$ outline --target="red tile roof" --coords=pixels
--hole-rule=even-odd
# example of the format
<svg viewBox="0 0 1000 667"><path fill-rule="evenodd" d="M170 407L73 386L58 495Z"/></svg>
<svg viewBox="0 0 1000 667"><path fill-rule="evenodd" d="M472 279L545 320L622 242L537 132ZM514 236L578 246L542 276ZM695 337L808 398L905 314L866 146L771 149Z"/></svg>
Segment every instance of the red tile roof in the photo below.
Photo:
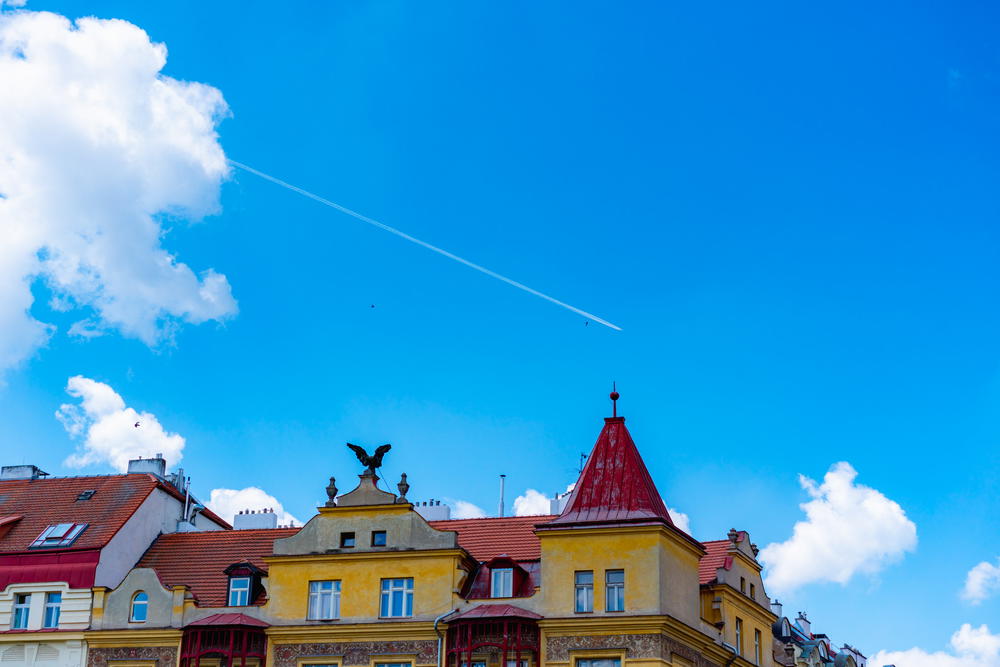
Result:
<svg viewBox="0 0 1000 667"><path fill-rule="evenodd" d="M731 568L733 563L733 558L727 554L731 543L729 539L723 540L710 541L702 543L706 551L705 555L699 560L699 584L709 584L717 578L717 569L722 568L727 570Z"/></svg>
<svg viewBox="0 0 1000 667"><path fill-rule="evenodd" d="M50 525L65 523L84 523L89 525L70 546L62 549L34 549L32 553L103 548L156 487L164 485L155 476L147 474L5 480L0 480L0 514L10 517L22 514L20 520L15 520L0 540L0 553L27 552L31 543ZM89 490L96 491L89 500L76 500L80 493Z"/></svg>
<svg viewBox="0 0 1000 667"><path fill-rule="evenodd" d="M542 615L508 604L484 604L469 609L450 619L451 621L463 619L485 618L515 617L533 619L541 619Z"/></svg>
<svg viewBox="0 0 1000 667"><path fill-rule="evenodd" d="M631 437L622 417L605 418L605 424L562 514L551 522L550 526L584 523L608 523L650 521L660 521L672 526L673 522Z"/></svg>
<svg viewBox="0 0 1000 667"><path fill-rule="evenodd" d="M539 541L534 532L534 526L552 520L554 515L465 519L429 522L431 526L439 530L457 531L459 544L475 558L480 561L487 561L504 554L514 560L536 560L541 557Z"/></svg>
<svg viewBox="0 0 1000 667"><path fill-rule="evenodd" d="M188 585L201 607L226 606L228 578L223 572L229 565L246 561L265 571L267 567L262 558L272 554L274 540L291 536L298 532L300 528L265 529L174 533L161 535L146 552L136 567L154 568L164 586Z"/></svg>

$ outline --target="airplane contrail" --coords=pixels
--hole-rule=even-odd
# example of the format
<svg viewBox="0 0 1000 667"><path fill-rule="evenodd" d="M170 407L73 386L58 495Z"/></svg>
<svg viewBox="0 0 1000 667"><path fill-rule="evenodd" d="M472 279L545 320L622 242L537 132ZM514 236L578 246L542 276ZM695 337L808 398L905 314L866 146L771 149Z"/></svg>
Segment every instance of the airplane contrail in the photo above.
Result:
<svg viewBox="0 0 1000 667"><path fill-rule="evenodd" d="M234 160L227 158L227 162L233 166L307 197L366 223L393 234L496 279L617 331L623 331L620 327L606 320L557 299L516 281L408 234L308 191L274 177Z"/></svg>

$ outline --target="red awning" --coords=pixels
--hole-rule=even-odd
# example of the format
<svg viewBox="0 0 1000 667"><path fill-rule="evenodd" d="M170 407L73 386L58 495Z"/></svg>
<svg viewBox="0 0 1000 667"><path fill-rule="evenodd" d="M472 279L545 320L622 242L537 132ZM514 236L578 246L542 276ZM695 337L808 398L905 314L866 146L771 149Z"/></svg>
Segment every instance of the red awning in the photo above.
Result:
<svg viewBox="0 0 1000 667"><path fill-rule="evenodd" d="M206 617L188 624L184 627L217 626L240 626L263 627L269 627L268 623L241 613L221 613Z"/></svg>
<svg viewBox="0 0 1000 667"><path fill-rule="evenodd" d="M459 620L464 620L478 618L492 618L513 617L529 619L541 619L542 615L508 604L485 604L471 608L448 620L450 621Z"/></svg>

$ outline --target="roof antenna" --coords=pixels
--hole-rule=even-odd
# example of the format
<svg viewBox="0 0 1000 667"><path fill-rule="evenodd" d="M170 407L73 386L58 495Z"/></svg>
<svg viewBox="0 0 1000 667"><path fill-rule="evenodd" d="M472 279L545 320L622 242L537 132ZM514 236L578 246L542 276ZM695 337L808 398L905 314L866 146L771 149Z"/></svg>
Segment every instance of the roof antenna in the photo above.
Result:
<svg viewBox="0 0 1000 667"><path fill-rule="evenodd" d="M499 513L499 517L504 517L505 504L504 500L505 474L500 474L500 490Z"/></svg>
<svg viewBox="0 0 1000 667"><path fill-rule="evenodd" d="M617 383L613 382L613 391L609 394L613 404L613 418L617 418L617 401L620 396L616 389L616 384Z"/></svg>

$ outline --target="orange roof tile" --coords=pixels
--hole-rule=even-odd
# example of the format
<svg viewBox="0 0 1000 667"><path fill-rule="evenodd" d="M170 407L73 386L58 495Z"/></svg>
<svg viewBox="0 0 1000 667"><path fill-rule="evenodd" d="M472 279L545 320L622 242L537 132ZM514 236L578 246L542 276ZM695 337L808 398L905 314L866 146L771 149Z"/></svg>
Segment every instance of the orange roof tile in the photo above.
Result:
<svg viewBox="0 0 1000 667"><path fill-rule="evenodd" d="M45 552L103 548L126 522L156 487L165 485L152 475L147 474L65 477L30 479L0 480L0 513L10 518L21 514L20 520L12 521L0 540L0 553L27 552L31 543L50 525L65 523L84 523L88 526L70 546L59 549L31 550L38 553ZM96 491L89 500L76 500L82 491Z"/></svg>
<svg viewBox="0 0 1000 667"><path fill-rule="evenodd" d="M717 578L717 571L719 568L730 569L732 565L732 557L727 554L731 543L729 539L723 540L710 541L702 543L706 551L705 555L699 560L699 584L709 584Z"/></svg>
<svg viewBox="0 0 1000 667"><path fill-rule="evenodd" d="M540 558L540 545L533 526L553 520L554 515L535 516L464 519L429 522L431 526L439 530L457 531L459 544L475 558L480 561L487 561L504 554L515 560L535 560Z"/></svg>
<svg viewBox="0 0 1000 667"><path fill-rule="evenodd" d="M136 567L153 568L165 586L185 585L190 587L201 607L226 606L228 578L223 572L229 565L240 562L249 562L266 572L267 566L262 558L272 554L274 540L288 537L298 532L300 528L280 528L276 529L260 529L174 533L161 535L146 552Z"/></svg>

